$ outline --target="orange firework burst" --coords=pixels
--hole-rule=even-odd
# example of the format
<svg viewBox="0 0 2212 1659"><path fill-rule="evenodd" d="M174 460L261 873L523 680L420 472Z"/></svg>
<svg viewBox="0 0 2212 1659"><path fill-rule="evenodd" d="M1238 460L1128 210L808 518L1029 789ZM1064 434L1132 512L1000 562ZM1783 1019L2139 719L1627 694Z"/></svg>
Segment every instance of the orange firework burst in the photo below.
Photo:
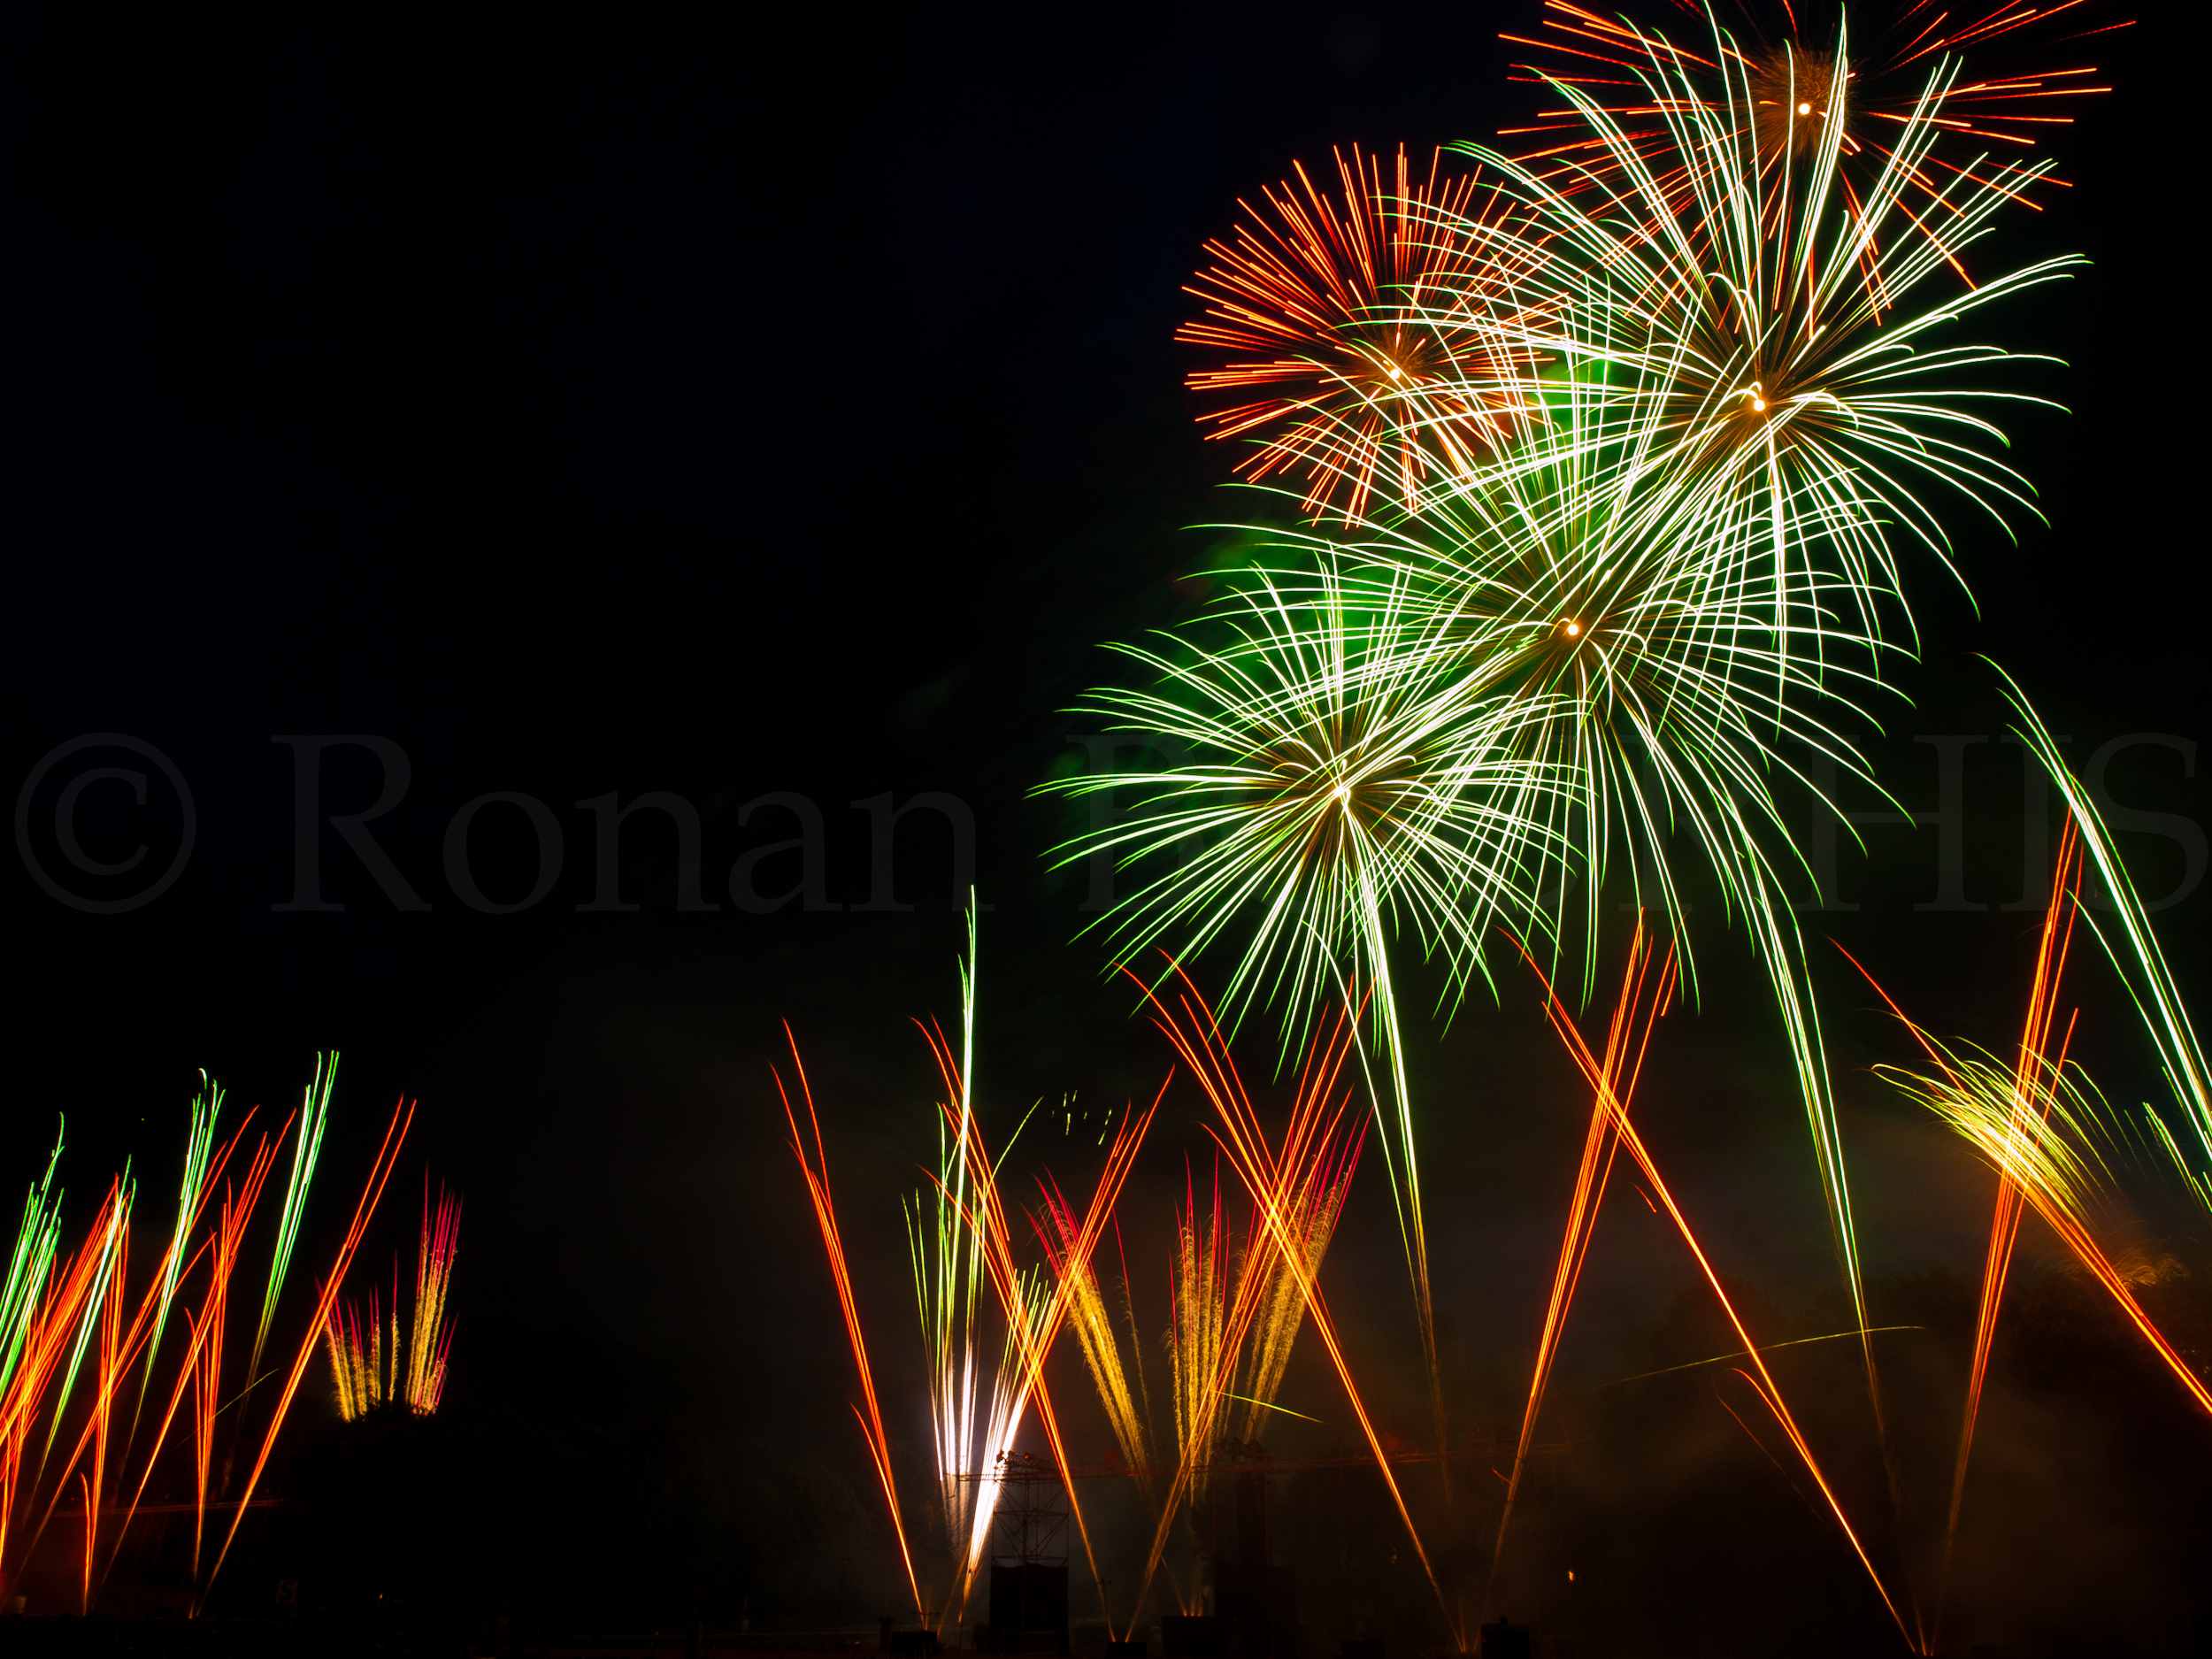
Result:
<svg viewBox="0 0 2212 1659"><path fill-rule="evenodd" d="M1438 151L1423 176L1413 172L1402 145L1391 168L1356 148L1334 153L1339 190L1329 194L1296 164L1294 180L1264 192L1261 207L1240 201L1244 213L1229 239L1205 243L1210 264L1187 288L1206 308L1175 337L1209 350L1214 363L1190 374L1187 384L1220 403L1207 415L1215 439L1253 436L1257 445L1237 469L1254 482L1277 473L1304 477L1303 509L1310 516L1358 519L1382 479L1387 497L1411 509L1435 482L1462 473L1511 426L1517 407L1509 375L1469 371L1502 350L1493 332L1478 326L1466 296L1499 288L1496 254L1440 227L1486 223L1490 210L1478 174L1445 174Z"/></svg>
<svg viewBox="0 0 2212 1659"><path fill-rule="evenodd" d="M2093 65L2078 60L2088 38L2130 26L2125 21L2098 22L2080 0L2040 6L2008 0L1951 10L1921 0L1855 11L1839 80L1833 17L1781 0L1739 0L1740 30L1723 35L1712 12L1692 0L1672 0L1674 11L1715 27L1710 58L1670 43L1668 59L1719 79L1724 58L1747 83L1764 154L1809 155L1831 122L1840 124L1843 154L1881 168L1925 101L1932 98L1933 125L1947 142L1921 158L1912 173L1932 207L1945 202L1950 182L1962 177L2016 191L2021 181L1986 159L1993 155L2016 161L2073 119L2078 99L2108 91ZM1546 0L1540 37L1502 36L1542 55L1516 66L1514 78L1574 90L1595 102L1642 148L1663 151L1671 107L1638 71L1650 61L1653 42L1632 23L1600 15L1568 0ZM1507 134L1534 141L1524 159L1609 162L1579 111L1548 102L1532 125ZM1961 73L1943 82L1947 59L1961 63Z"/></svg>

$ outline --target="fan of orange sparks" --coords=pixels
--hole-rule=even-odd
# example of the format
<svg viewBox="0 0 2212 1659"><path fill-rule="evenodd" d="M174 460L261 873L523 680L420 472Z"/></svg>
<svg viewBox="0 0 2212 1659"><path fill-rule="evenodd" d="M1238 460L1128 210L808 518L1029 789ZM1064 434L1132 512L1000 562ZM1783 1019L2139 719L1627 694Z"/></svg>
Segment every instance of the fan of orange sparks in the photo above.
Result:
<svg viewBox="0 0 2212 1659"><path fill-rule="evenodd" d="M2015 169L2055 129L2071 125L2082 101L2110 91L2084 57L2095 38L2131 26L2099 18L2089 0L2038 5L2007 0L1955 10L1925 0L1851 8L1847 61L1838 66L1828 26L1809 27L1811 7L1789 0L1740 0L1740 29L1724 32L1700 2L1672 0L1669 10L1697 25L1705 50L1669 38L1667 57L1694 72L1743 77L1752 96L1762 155L1772 159L1812 154L1827 127L1839 126L1847 180L1855 164L1870 176L1893 159L1894 138L1907 130L1925 98L1934 97L1933 125L1941 140L1912 170L1924 196L1915 221L1932 238L1941 239L1958 180L1998 186L2030 207ZM1665 149L1669 119L1686 113L1657 97L1637 73L1653 39L1633 20L1603 15L1568 0L1545 0L1540 35L1501 37L1538 55L1515 66L1512 79L1553 89L1570 87L1596 103L1639 148ZM1582 188L1578 168L1612 165L1578 109L1546 104L1531 126L1505 129L1501 136L1525 141L1519 158L1531 165L1555 161L1566 188ZM1692 184L1685 175L1673 180L1686 196ZM1961 72L1940 79L1953 62Z"/></svg>
<svg viewBox="0 0 2212 1659"><path fill-rule="evenodd" d="M1210 438L1251 442L1237 470L1255 483L1278 474L1298 480L1307 516L1357 521L1376 503L1417 509L1424 495L1464 473L1514 428L1525 411L1507 369L1525 359L1492 320L1476 316L1475 296L1507 291L1494 249L1475 247L1467 229L1487 222L1494 199L1475 172L1446 172L1440 150L1417 172L1402 145L1389 164L1356 148L1334 152L1335 189L1325 188L1298 165L1294 179L1247 204L1230 237L1206 242L1210 265L1187 287L1205 310L1177 331L1177 340L1203 349L1210 361L1186 382L1209 402Z"/></svg>

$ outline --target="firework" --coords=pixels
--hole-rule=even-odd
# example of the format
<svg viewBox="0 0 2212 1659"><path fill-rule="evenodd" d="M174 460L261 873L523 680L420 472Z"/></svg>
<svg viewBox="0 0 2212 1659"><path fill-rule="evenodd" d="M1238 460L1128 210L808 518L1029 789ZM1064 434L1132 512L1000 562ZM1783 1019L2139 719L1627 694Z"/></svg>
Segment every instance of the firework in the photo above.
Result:
<svg viewBox="0 0 2212 1659"><path fill-rule="evenodd" d="M221 1408L220 1386L229 1285L242 1248L243 1237L275 1158L275 1148L265 1136L259 1141L238 1192L225 1191L213 1237L208 1286L196 1315L189 1313L193 1340L175 1384L163 1425L132 1502L135 1509L188 1380L193 1391L193 1447L195 1468L195 1505L192 1569L194 1583L198 1581L217 1419ZM238 1140L234 1135L224 1161Z"/></svg>
<svg viewBox="0 0 2212 1659"><path fill-rule="evenodd" d="M423 1216L411 1317L406 1398L409 1407L420 1416L434 1413L442 1398L452 1339L452 1323L445 1307L456 1256L461 1208L459 1199L441 1188L434 1217L431 1210L426 1173Z"/></svg>
<svg viewBox="0 0 2212 1659"><path fill-rule="evenodd" d="M1547 1015L1610 1121L1611 1131L1643 1172L1659 1202L1675 1225L1751 1363L1752 1370L1738 1371L1772 1417L1817 1489L1901 1632L1911 1643L1901 1612L1801 1432L1764 1359L1763 1348L1750 1336L1705 1252L1629 1118L1605 1066L1593 1055L1566 1007L1540 967L1532 963L1545 990ZM1862 1317L1858 1332L1863 1343L1870 1329Z"/></svg>
<svg viewBox="0 0 2212 1659"><path fill-rule="evenodd" d="M855 1407L899 1545L918 1617L926 1616L903 1525L888 1446L832 1194L825 1148L808 1080L795 1038L786 1025L798 1092L808 1110L812 1150L810 1154L780 1072L773 1073L791 1133L790 1147L801 1167L824 1244L859 1378L866 1410Z"/></svg>
<svg viewBox="0 0 2212 1659"><path fill-rule="evenodd" d="M81 1338L88 1338L99 1313L115 1233L111 1217L121 1199L120 1182L111 1187L86 1240L57 1272L44 1272L46 1285L24 1322L19 1357L9 1376L6 1399L0 1405L0 1564L12 1541L12 1525L19 1497L35 1494L42 1480L47 1455L73 1379L75 1360L81 1357ZM19 1486L35 1422L73 1346L75 1350L47 1435L30 1475L28 1494ZM58 1232L57 1215L42 1232ZM42 1187L35 1202L45 1201Z"/></svg>
<svg viewBox="0 0 2212 1659"><path fill-rule="evenodd" d="M993 1460L979 1469L995 1471L1004 1460L1025 1410L1033 1402L1062 1481L1110 1632L1111 1622L1086 1519L1070 1478L1070 1463L1044 1372L1044 1360L1069 1312L1065 1272L1056 1287L1047 1269L1025 1272L1015 1263L1007 1217L996 1180L999 1160L990 1156L970 1104L966 1073L946 1071L949 1097L940 1111L948 1126L962 1125L972 1145L967 1161L973 1194L964 1220L981 1243L984 1268L996 1291L1007 1328L1007 1348L995 1394L991 1432L1007 1437L999 1444L987 1439L982 1448ZM1065 1260L1087 1266L1157 1110L1158 1099L1142 1113L1127 1110L1116 1128L1097 1186L1065 1253ZM964 1605L987 1542L990 1515L978 1504L959 1583ZM941 1040L933 1045L941 1067L949 1067L954 1056Z"/></svg>
<svg viewBox="0 0 2212 1659"><path fill-rule="evenodd" d="M1204 303L1204 315L1178 330L1177 340L1205 349L1217 365L1191 373L1187 384L1216 403L1210 437L1256 441L1237 470L1256 482L1276 473L1304 475L1303 512L1356 521L1367 512L1379 478L1385 501L1414 508L1437 482L1466 472L1479 455L1511 436L1522 406L1462 359L1490 349L1495 335L1465 331L1436 313L1444 296L1494 280L1470 244L1434 234L1435 219L1480 218L1490 197L1476 173L1447 173L1436 151L1425 175L1412 167L1402 145L1392 166L1356 148L1334 153L1338 190L1325 191L1299 165L1294 180L1247 204L1231 238L1204 245L1210 263L1188 289Z"/></svg>
<svg viewBox="0 0 2212 1659"><path fill-rule="evenodd" d="M139 1389L141 1409L165 1328L188 1239L197 1223L205 1197L205 1187L216 1125L222 1102L222 1090L202 1071L202 1088L191 1104L191 1125L188 1138L175 1228L163 1261L157 1310L147 1349L147 1367Z"/></svg>
<svg viewBox="0 0 2212 1659"><path fill-rule="evenodd" d="M2146 910L2093 803L2059 753L2058 746L2015 682L2000 669L2003 694L2021 720L2013 729L2061 790L2087 862L2094 866L2112 905L2115 921L2103 924L2092 913L2085 918L2131 995L2158 1052L2170 1089L2184 1117L2185 1149L2154 1115L2158 1137L2196 1203L2212 1211L2212 1071Z"/></svg>
<svg viewBox="0 0 2212 1659"><path fill-rule="evenodd" d="M323 1337L334 1305L361 1240L376 1210L412 1122L414 1104L403 1099L397 1105L366 1180L349 1229L336 1254L333 1268L294 1357L228 1529L205 1584L197 1586L191 1609L196 1617L227 1555L319 1339ZM329 1086L326 1080L320 1097L321 1107L326 1111ZM305 1183L298 1179L296 1159L295 1187L303 1194ZM321 1118L318 1113L315 1141L319 1144ZM308 1102L313 1106L317 1096L311 1087Z"/></svg>
<svg viewBox="0 0 2212 1659"><path fill-rule="evenodd" d="M426 1171L422 1222L407 1341L403 1346L396 1271L388 1324L373 1289L365 1318L358 1306L342 1308L333 1302L326 1319L324 1333L342 1419L350 1422L386 1406L399 1405L415 1416L434 1415L442 1397L453 1329L445 1307L457 1243L460 1204L442 1187L434 1218Z"/></svg>
<svg viewBox="0 0 2212 1659"><path fill-rule="evenodd" d="M259 1363L288 1268L325 1131L339 1057L334 1051L317 1057L314 1075L304 1089L291 1169L280 1219L278 1235L249 1364L249 1387L260 1381Z"/></svg>
<svg viewBox="0 0 2212 1659"><path fill-rule="evenodd" d="M1912 165L1934 138L1933 115L1917 112L1867 191L1845 188L1834 136L1788 177L1783 212L1752 130L1755 89L1740 68L1709 96L1671 49L1654 42L1639 71L1663 91L1669 152L1688 173L1688 206L1660 184L1646 151L1587 97L1579 116L1618 175L1608 201L1594 204L1487 150L1510 210L1437 224L1506 279L1439 297L1436 319L1503 342L1479 360L1489 386L1532 411L1519 442L1485 458L1395 526L1364 526L1359 541L1281 538L1298 570L1256 573L1224 601L1225 642L1134 653L1162 677L1160 692L1096 694L1087 710L1187 742L1197 758L1169 772L1070 780L1066 791L1137 787L1133 817L1062 854L1196 852L1131 895L1112 920L1122 950L1172 933L1187 955L1202 949L1246 906L1259 918L1227 1000L1264 983L1300 1018L1343 986L1371 987L1393 1100L1382 1115L1426 1335L1425 1249L1386 934L1403 921L1449 961L1455 997L1478 972L1492 920L1521 940L1583 936L1586 993L1602 940L1601 896L1617 864L1689 951L1671 839L1685 826L1765 963L1799 1079L1844 1275L1864 1319L1850 1197L1804 953L1780 877L1800 860L1772 788L1809 752L1863 776L1864 762L1834 727L1878 681L1904 603L1897 535L1947 556L1941 514L1917 492L1930 480L1992 513L2027 504L2025 482L1982 452L2000 434L1976 411L2005 352L1935 339L1967 311L2063 273L2070 261L2047 260L1960 296L1922 297L1947 254L1985 234L2006 190L1959 180L1943 244L1877 234L1904 215Z"/></svg>
<svg viewBox="0 0 2212 1659"><path fill-rule="evenodd" d="M1095 1270L1079 1255L1082 1225L1056 1186L1042 1182L1043 1219L1032 1219L1067 1310L1067 1321L1076 1333L1079 1347L1109 1419L1110 1427L1125 1460L1133 1470L1148 1471L1150 1457L1146 1414L1131 1391L1118 1340ZM1137 1476L1148 1502L1153 1498L1148 1472Z"/></svg>
<svg viewBox="0 0 2212 1659"><path fill-rule="evenodd" d="M1002 1365L997 1387L982 1389L978 1328L986 1246L971 1221L972 1139L970 1133L978 961L977 914L972 902L967 914L966 953L958 966L961 997L961 1048L956 1057L933 1025L921 1028L956 1109L949 1122L938 1124L938 1160L932 1183L910 1203L906 1217L928 1374L935 1475L947 1537L963 1552L974 1532L978 1487L971 1477L974 1469L995 1467L995 1460L979 1462L979 1440L994 1451L1005 1450L1013 1427L1004 1418L1010 1399Z"/></svg>
<svg viewBox="0 0 2212 1659"><path fill-rule="evenodd" d="M1550 780L1544 765L1514 752L1506 725L1527 718L1523 708L1493 708L1498 727L1479 741L1460 682L1456 618L1414 608L1426 596L1413 579L1348 581L1323 542L1308 539L1292 548L1322 551L1313 574L1294 587L1263 570L1232 589L1217 615L1217 640L1166 653L1129 649L1164 680L1159 692L1095 692L1087 709L1119 728L1167 733L1189 744L1197 758L1168 772L1092 774L1046 786L1071 795L1133 786L1141 795L1127 824L1057 849L1064 864L1110 849L1126 863L1198 849L1144 884L1106 919L1120 962L1171 936L1187 959L1249 913L1257 921L1226 989L1230 1006L1279 998L1286 1051L1309 1035L1317 1010L1342 999L1366 1009L1384 1077L1372 1093L1440 1430L1441 1414L1415 1125L1391 961L1392 938L1402 922L1444 951L1455 983L1481 970L1480 941L1490 925L1518 929L1535 910L1534 881L1556 832L1521 803Z"/></svg>
<svg viewBox="0 0 2212 1659"><path fill-rule="evenodd" d="M2081 0L2045 6L1983 3L1954 13L1917 0L1855 10L1856 33L1848 55L1816 34L1787 0L1737 6L1746 27L1740 34L1716 34L1710 52L1679 53L1696 82L1709 88L1733 70L1753 91L1749 112L1759 143L1770 158L1810 152L1831 129L1838 133L1848 179L1862 185L1898 156L1898 138L1921 111L1932 73L1948 58L1967 57L1978 73L1945 77L1930 114L1942 143L1917 159L1910 174L1922 208L1939 229L1947 215L1943 185L1955 177L1996 179L1988 145L2024 152L2073 120L2078 100L2107 93L2076 42L2127 24L2096 25ZM1633 23L1604 17L1563 0L1546 0L1543 36L1503 36L1541 55L1517 68L1514 78L1576 90L1599 104L1639 143L1664 147L1663 109L1640 75L1652 40ZM1540 111L1535 126L1505 134L1530 141L1529 162L1562 158L1604 165L1609 157L1589 140L1572 105ZM1675 9L1702 23L1709 16L1699 6L1675 0Z"/></svg>
<svg viewBox="0 0 2212 1659"><path fill-rule="evenodd" d="M2128 1213L2101 1148L2115 1136L2111 1111L2077 1067L2058 1059L2011 1065L1970 1046L1943 1044L1915 1026L1915 1037L1936 1059L1939 1071L1933 1078L1892 1067L1878 1068L1906 1094L1934 1111L2012 1184L2113 1300L2199 1407L2212 1415L2212 1394L2139 1306L2125 1273L2097 1237ZM2028 1110L2020 1110L2022 1071L2027 1071Z"/></svg>
<svg viewBox="0 0 2212 1659"><path fill-rule="evenodd" d="M1171 1371L1179 1460L1194 1470L1210 1461L1215 1438L1216 1394L1234 1367L1223 1365L1225 1297L1230 1279L1219 1180L1216 1171L1208 1222L1202 1232L1195 1192L1187 1184L1185 1204L1176 1219L1176 1246L1172 1268L1170 1338ZM1203 1498L1207 1477L1194 1471L1189 1484L1192 1499Z"/></svg>
<svg viewBox="0 0 2212 1659"><path fill-rule="evenodd" d="M1533 1442L1552 1368L1620 1142L1614 1116L1626 1117L1654 1027L1669 1006L1675 975L1671 952L1655 977L1649 972L1653 953L1640 926L1632 943L1599 1067L1599 1082L1570 1205L1568 1219L1532 1371L1531 1386L1492 1555L1491 1582L1494 1580Z"/></svg>
<svg viewBox="0 0 2212 1659"><path fill-rule="evenodd" d="M1212 1380L1194 1402L1196 1417L1148 1556L1143 1587L1159 1569L1175 1509L1195 1476L1190 1448L1210 1445L1215 1417L1233 1379L1237 1356L1265 1303L1271 1257L1283 1265L1331 1362L1448 1625L1458 1628L1336 1335L1333 1321L1307 1263L1312 1216L1333 1199L1335 1174L1351 1156L1337 1145L1352 1094L1338 1083L1356 1041L1349 1011L1317 1033L1301 1066L1289 1117L1279 1137L1269 1136L1229 1054L1227 1035L1212 1009L1179 970L1175 1008L1168 1008L1154 987L1146 991L1156 1024L1202 1088L1217 1120L1209 1130L1255 1202L1256 1225L1226 1317Z"/></svg>

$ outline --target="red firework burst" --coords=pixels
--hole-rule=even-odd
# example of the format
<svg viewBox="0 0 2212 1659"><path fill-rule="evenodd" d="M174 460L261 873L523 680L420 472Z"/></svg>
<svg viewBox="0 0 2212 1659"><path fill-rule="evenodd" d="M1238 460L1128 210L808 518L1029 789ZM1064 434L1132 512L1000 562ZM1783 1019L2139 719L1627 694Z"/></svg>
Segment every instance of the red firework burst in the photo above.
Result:
<svg viewBox="0 0 2212 1659"><path fill-rule="evenodd" d="M1217 439L1251 435L1258 442L1236 469L1255 482L1277 472L1303 476L1307 514L1355 520L1366 511L1381 474L1387 499L1411 509L1425 491L1465 470L1502 435L1519 407L1498 361L1513 354L1474 313L1471 296L1502 290L1495 251L1472 245L1494 200L1475 173L1445 174L1437 151L1424 177L1413 173L1402 146L1391 168L1356 148L1334 153L1339 190L1325 192L1302 167L1258 206L1240 200L1242 216L1229 239L1206 242L1210 264L1187 288L1204 303L1204 314L1179 328L1177 340L1206 349L1215 362L1188 375L1190 388L1222 403L1202 416Z"/></svg>
<svg viewBox="0 0 2212 1659"><path fill-rule="evenodd" d="M1941 59L1958 57L1963 66L1932 114L1940 139L1913 174L1933 203L1960 177L1985 183L2027 157L2056 129L2070 125L2079 99L2108 92L2093 65L2080 60L2089 40L2131 25L2094 20L2085 0L2040 5L2009 0L1947 9L1935 0L1902 0L1852 9L1844 108L1830 108L1836 19L1825 6L1819 20L1788 0L1740 0L1727 11L1740 25L1721 49L1740 59L1772 153L1806 153L1820 124L1840 118L1846 157L1876 170L1888 162ZM1632 23L1600 15L1568 0L1545 0L1542 36L1501 36L1542 54L1513 68L1516 81L1573 86L1608 111L1629 135L1658 150L1665 136L1664 111L1635 73L1649 55L1648 41ZM1522 160L1602 158L1603 151L1573 108L1544 108L1533 124L1501 135L1530 140ZM1671 0L1670 11L1704 22L1724 19L1694 0ZM1717 71L1719 65L1670 42L1686 66Z"/></svg>

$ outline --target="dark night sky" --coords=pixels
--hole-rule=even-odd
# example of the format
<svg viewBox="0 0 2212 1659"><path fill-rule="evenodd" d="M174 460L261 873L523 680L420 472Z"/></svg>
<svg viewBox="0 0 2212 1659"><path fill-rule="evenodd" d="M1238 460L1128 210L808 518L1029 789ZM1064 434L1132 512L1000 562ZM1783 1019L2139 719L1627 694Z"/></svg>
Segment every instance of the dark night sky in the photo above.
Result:
<svg viewBox="0 0 2212 1659"><path fill-rule="evenodd" d="M1075 932L1082 883L1039 860L1066 820L1024 795L1068 754L1066 703L1111 665L1093 646L1191 611L1173 577L1207 562L1226 460L1192 425L1172 334L1198 249L1247 194L1333 144L1486 139L1526 108L1494 35L1532 26L1534 4L912 12L872 20L835 7L430 21L369 10L245 19L24 5L0 20L0 522L9 574L3 773L15 781L81 733L132 733L175 761L198 811L194 854L172 891L124 916L68 910L19 870L0 884L17 961L2 1177L26 1179L63 1110L81 1196L128 1153L165 1171L197 1066L249 1101L288 1104L319 1047L346 1051L321 1225L401 1091L423 1102L411 1158L467 1193L457 1391L528 1393L565 1354L586 1369L648 1348L741 1356L754 1410L785 1410L844 1479L865 1478L836 1413L848 1373L766 1072L787 1017L815 1065L895 1372L907 1318L894 1200L928 1148L929 1072L910 1016L956 1013L948 841L919 822L902 833L899 913L741 914L726 899L730 864L788 820L737 821L755 796L796 790L827 813L833 900L867 895L864 797L948 790L973 806L986 919L983 1094L999 1114L1073 1091L1094 1110L1156 1087L1164 1058ZM2124 733L2212 736L2194 631L2204 609L2199 415L2178 386L2180 101L2148 96L2156 65L2187 44L2144 27L2103 55L2121 91L2059 145L2070 188L2006 227L2010 259L2079 249L2094 267L1990 317L1985 333L2067 359L2039 386L2075 411L2021 413L2013 459L2040 487L2051 525L1961 535L1977 617L1924 559L1914 572L1927 648L1874 751L1901 799L1932 803L1932 734L1989 733L1968 761L1969 896L2009 901L2019 884L2019 777L1978 651L2012 667L2081 757ZM1522 986L1423 1042L1441 1296L1471 1375L1523 1364L1582 1108ZM1705 1005L1669 1025L1647 1107L1731 1269L1799 1297L1829 1276L1802 1126L1740 938L1713 929ZM1929 915L1936 832L1880 828L1842 871L1856 914L1819 918L1936 1026L2001 1041L2025 974L2033 916ZM1971 1268L1985 1188L1970 1162L1862 1075L1895 1043L1839 972L1826 978L1875 1269ZM292 764L272 733L375 733L406 751L411 787L375 832L430 911L399 913L331 830L320 838L330 914L292 914ZM519 915L472 913L442 873L442 837L464 801L523 791L555 809L567 856L550 896ZM675 790L703 813L708 914L674 914L673 838L642 816L626 833L625 915L578 914L592 888L589 796ZM1417 1427L1386 1202L1369 1179L1336 1259L1383 1391ZM1687 1268L1627 1238L1594 1271L1569 1372L1592 1382L1619 1370L1621 1328L1660 1315ZM2136 746L2113 766L2116 797L2201 819L2212 803L2171 749ZM1174 1104L1131 1206L1153 1235L1199 1139L1195 1102ZM524 820L495 807L473 842L485 887L511 900L531 880ZM2151 1083L2120 1006L2092 995L2086 1041L2123 1099ZM159 788L143 817L87 796L92 854L177 835ZM2202 890L2162 916L2185 979L2204 984ZM361 749L332 752L326 810L365 809L378 777ZM2182 879L2174 842L2137 836L2147 891ZM1079 1140L1045 1160L1087 1180Z"/></svg>

